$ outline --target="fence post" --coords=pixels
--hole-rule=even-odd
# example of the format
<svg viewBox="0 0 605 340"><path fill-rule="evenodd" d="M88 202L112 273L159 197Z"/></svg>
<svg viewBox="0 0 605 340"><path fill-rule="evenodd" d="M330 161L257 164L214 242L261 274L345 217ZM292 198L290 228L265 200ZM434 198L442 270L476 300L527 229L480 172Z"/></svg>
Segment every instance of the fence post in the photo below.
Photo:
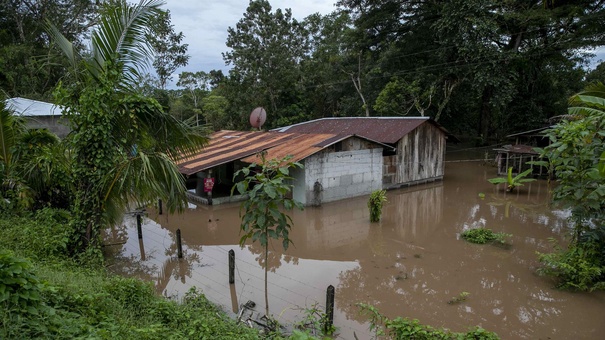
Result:
<svg viewBox="0 0 605 340"><path fill-rule="evenodd" d="M158 209L159 215L162 215L163 213L162 200L160 199L158 199Z"/></svg>
<svg viewBox="0 0 605 340"><path fill-rule="evenodd" d="M329 335L332 333L333 326L334 308L335 288L331 285L327 287L326 302L326 313L325 311L326 317L324 327L324 332Z"/></svg>
<svg viewBox="0 0 605 340"><path fill-rule="evenodd" d="M234 250L229 250L229 282L230 284L234 284L235 278L234 272L235 268L235 255Z"/></svg>
<svg viewBox="0 0 605 340"><path fill-rule="evenodd" d="M181 233L180 229L177 229L176 233L177 241L177 245L178 257L180 260L183 256L182 247L181 237Z"/></svg>
<svg viewBox="0 0 605 340"><path fill-rule="evenodd" d="M136 215L137 227L138 235L138 239L142 239L143 238L142 229L142 219L140 214L138 212Z"/></svg>

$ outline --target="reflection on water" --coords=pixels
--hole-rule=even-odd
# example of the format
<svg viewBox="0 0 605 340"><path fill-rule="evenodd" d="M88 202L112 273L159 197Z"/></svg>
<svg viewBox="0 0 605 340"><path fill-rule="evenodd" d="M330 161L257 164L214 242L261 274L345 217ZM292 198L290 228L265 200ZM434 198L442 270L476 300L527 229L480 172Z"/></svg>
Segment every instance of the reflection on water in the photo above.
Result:
<svg viewBox="0 0 605 340"><path fill-rule="evenodd" d="M239 303L254 300L261 311L264 307L264 265L269 267L269 299L272 313L286 322L302 317L301 307L324 306L326 289L330 285L336 287L335 325L340 328L340 338L352 339L354 331L361 340L371 336L366 321L359 313L358 302L371 304L390 317L402 316L419 319L423 323L458 331L477 325L496 332L504 339L571 338L599 338L605 331L601 316L605 309L604 293L582 294L554 290L550 279L536 276L536 251L550 251L549 237L562 241L567 229L568 211L553 209L549 204L549 189L547 181L530 182L511 195L486 180L495 176L495 169L474 163L449 163L443 182L390 191L381 222L371 225L365 197L327 204L293 213L294 226L291 235L294 244L284 253L278 243L271 245L267 264L260 244L247 244L243 249L239 247L239 205L193 207L181 215L158 215L152 210L144 220L143 241L138 242L135 218L127 216L122 227L108 231L106 243L118 245L108 247L114 272L154 282L158 293L168 296L181 296L193 285L204 291L209 299L223 306L225 310L235 312ZM485 227L512 235L510 247L470 244L460 239L459 234L467 228ZM236 254L236 284L228 285L228 252L232 248ZM175 234L178 228L182 232L184 259L176 258ZM471 293L466 300L455 305L446 302L463 292Z"/></svg>

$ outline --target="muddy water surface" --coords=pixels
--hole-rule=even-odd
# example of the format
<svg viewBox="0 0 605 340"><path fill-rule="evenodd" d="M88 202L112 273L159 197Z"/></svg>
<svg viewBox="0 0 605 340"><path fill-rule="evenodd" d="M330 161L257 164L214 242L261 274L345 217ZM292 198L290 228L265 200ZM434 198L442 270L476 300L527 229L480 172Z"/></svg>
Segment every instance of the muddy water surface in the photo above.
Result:
<svg viewBox="0 0 605 340"><path fill-rule="evenodd" d="M372 337L366 320L359 312L358 303L371 304L390 317L400 316L419 319L423 323L460 332L477 325L495 332L504 339L601 339L605 334L605 293L571 293L554 290L552 280L536 275L537 253L551 250L549 239L565 240L567 211L551 208L547 181L529 183L515 194L504 194L485 180L495 176L495 168L464 162L447 164L443 182L390 191L381 223L370 224L366 196L293 213L294 225L291 236L294 243L285 253L276 242L265 265L262 248L255 244L239 248L239 205L192 207L180 215L159 215L151 209L143 221L143 241L138 241L135 218L127 216L122 227L111 231L105 242L125 244L109 247L115 272L153 282L158 292L167 296L182 296L192 285L202 290L208 298L230 311L249 300L255 301L260 312L264 309L264 265L269 267L269 298L271 313L284 322L295 322L305 314L301 310L316 305L323 310L326 289L330 284L336 288L335 324L339 329L339 337L345 339L367 339ZM512 235L509 247L470 244L460 238L461 231L477 227L485 227ZM236 283L228 285L228 252L231 248L236 252ZM175 235L177 228L182 231L184 259L178 261ZM448 301L464 292L470 293L465 300L451 305Z"/></svg>

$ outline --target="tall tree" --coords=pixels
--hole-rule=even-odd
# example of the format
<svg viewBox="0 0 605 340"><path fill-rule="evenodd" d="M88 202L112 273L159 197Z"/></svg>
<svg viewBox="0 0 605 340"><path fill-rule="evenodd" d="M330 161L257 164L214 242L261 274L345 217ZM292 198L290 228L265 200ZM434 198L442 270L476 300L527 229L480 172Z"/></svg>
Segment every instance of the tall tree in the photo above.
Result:
<svg viewBox="0 0 605 340"><path fill-rule="evenodd" d="M184 36L182 32L176 33L174 27L171 23L170 11L166 10L160 10L157 15L152 17L149 24L149 30L147 34L147 38L156 53L153 63L154 68L159 80L159 85L161 89L165 89L168 81L172 80L172 75L179 67L186 66L190 57L187 53L188 45L182 43Z"/></svg>
<svg viewBox="0 0 605 340"><path fill-rule="evenodd" d="M227 65L232 65L229 80L226 84L233 96L229 96L235 111L247 113L256 106L265 106L272 118L267 122L267 126L276 126L290 122L290 118L304 112L296 104L300 97L298 82L301 77L301 61L305 58L308 49L304 39L305 35L304 27L292 17L291 9L282 10L278 9L273 12L268 0L252 0L242 18L237 24L235 28L229 27L226 45L232 50L222 54Z"/></svg>
<svg viewBox="0 0 605 340"><path fill-rule="evenodd" d="M65 74L65 66L58 51L51 49L45 29L45 20L52 20L61 30L69 40L73 41L76 49L83 50L83 41L89 29L96 21L97 2L92 0L74 0L70 1L60 0L29 1L25 0L2 0L0 4L0 88L10 96L24 96L43 99L50 99L52 90L58 81Z"/></svg>
<svg viewBox="0 0 605 340"><path fill-rule="evenodd" d="M528 127L539 125L548 117L562 112L565 108L564 98L578 89L573 86L582 76L581 66L586 56L582 53L583 49L603 44L603 30L598 28L604 23L604 1L511 1L479 0L427 1L377 0L373 1L343 0L338 3L345 10L349 11L354 19L359 44L374 53L379 71L372 86L385 87L389 80L421 84L420 93L424 93L434 86L437 105L429 106L427 113L433 117L441 115L451 126L461 121L474 122L478 135L492 136L494 131L502 133L524 125Z"/></svg>
<svg viewBox="0 0 605 340"><path fill-rule="evenodd" d="M54 39L70 62L76 83L72 85L60 85L56 92L59 103L66 106L66 114L70 121L74 155L73 172L76 194L73 210L75 228L74 251L97 250L100 230L117 219L129 204L144 205L158 198L164 199L171 210L184 208L186 202L184 181L173 161L198 150L206 142L206 138L197 130L177 120L165 112L156 100L145 97L136 91L136 82L140 77L140 73L154 56L146 39L146 29L152 17L159 15L160 0L140 0L138 4L130 5L124 0L103 3L100 22L92 34L90 57L81 57L69 41L53 26L50 31Z"/></svg>

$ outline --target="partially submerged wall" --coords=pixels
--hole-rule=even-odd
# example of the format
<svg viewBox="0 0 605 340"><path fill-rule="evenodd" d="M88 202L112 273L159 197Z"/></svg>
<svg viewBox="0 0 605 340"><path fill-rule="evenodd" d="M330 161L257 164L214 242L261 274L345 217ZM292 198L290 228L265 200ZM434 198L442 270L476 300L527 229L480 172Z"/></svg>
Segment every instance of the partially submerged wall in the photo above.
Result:
<svg viewBox="0 0 605 340"><path fill-rule="evenodd" d="M340 151L325 150L307 158L304 162L304 189L301 184L302 171L296 174L297 183L295 189L294 197L300 200L306 205L319 205L323 203L369 194L373 191L382 189L382 148ZM300 194L304 191L304 197Z"/></svg>

